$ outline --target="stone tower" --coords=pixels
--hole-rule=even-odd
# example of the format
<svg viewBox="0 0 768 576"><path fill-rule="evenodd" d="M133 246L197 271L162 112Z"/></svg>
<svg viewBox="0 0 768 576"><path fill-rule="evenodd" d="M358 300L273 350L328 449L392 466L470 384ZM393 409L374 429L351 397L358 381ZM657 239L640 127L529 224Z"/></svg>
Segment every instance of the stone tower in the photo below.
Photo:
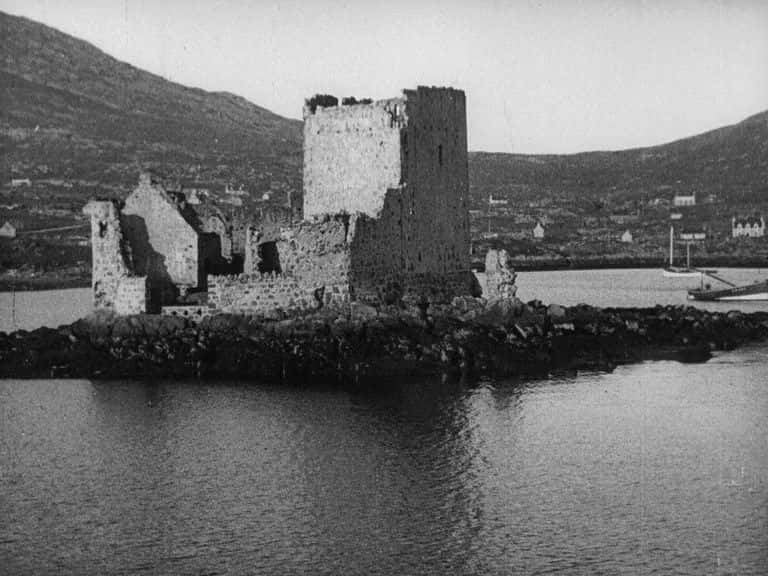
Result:
<svg viewBox="0 0 768 576"><path fill-rule="evenodd" d="M352 272L357 284L382 282L395 276L441 276L469 271L470 234L468 208L468 174L465 96L463 91L450 88L419 87L415 90L405 90L400 98L348 105L316 106L310 100L304 109L304 218L310 218L329 213L360 213L352 251Z"/></svg>

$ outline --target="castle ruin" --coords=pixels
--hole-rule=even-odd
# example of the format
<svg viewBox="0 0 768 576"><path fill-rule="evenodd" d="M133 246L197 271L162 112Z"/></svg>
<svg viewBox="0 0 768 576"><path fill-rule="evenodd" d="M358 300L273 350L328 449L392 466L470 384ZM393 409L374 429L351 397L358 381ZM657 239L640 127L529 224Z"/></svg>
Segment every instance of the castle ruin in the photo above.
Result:
<svg viewBox="0 0 768 576"><path fill-rule="evenodd" d="M114 203L90 202L85 211L91 215L94 262L94 304L121 313L162 309L165 313L188 314L173 299L190 291L207 292L207 302L199 306L198 316L219 312L261 314L280 309L288 311L338 305L355 300L375 304L410 299L433 302L478 293L477 283L470 269L470 237L468 207L467 131L464 92L452 88L421 88L404 91L400 98L344 104L308 100L304 108L304 220L290 227L250 226L245 239L242 273L229 274L221 258L230 252L232 243L216 226L200 227L194 207L174 197L144 176L121 210ZM138 289L133 303L121 284L141 284L142 277L148 289L143 301Z"/></svg>

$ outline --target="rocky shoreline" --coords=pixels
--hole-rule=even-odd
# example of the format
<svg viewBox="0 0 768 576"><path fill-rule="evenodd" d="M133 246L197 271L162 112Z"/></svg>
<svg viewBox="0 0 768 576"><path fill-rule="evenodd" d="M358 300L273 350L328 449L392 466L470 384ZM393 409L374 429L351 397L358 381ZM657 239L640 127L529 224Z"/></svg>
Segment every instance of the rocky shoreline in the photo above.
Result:
<svg viewBox="0 0 768 576"><path fill-rule="evenodd" d="M319 310L309 315L284 319L221 315L208 317L198 324L179 317L143 315L118 317L100 313L56 329L46 328L0 335L0 378L91 378L247 379L252 381L297 384L327 382L364 384L396 378L427 375L446 375L463 378L521 376L542 376L559 370L610 369L619 364L654 358L674 358L684 361L706 361L714 350L728 350L745 343L768 339L768 313L712 312L681 306L601 309L583 305L570 308L500 299L488 302L468 297L455 299L450 306L376 308L355 304L343 310Z"/></svg>

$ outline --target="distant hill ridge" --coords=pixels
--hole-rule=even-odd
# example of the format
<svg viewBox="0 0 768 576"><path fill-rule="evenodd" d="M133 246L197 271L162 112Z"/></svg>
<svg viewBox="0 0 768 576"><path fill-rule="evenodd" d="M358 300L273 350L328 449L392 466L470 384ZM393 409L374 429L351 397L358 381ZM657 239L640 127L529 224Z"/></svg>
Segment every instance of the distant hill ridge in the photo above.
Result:
<svg viewBox="0 0 768 576"><path fill-rule="evenodd" d="M768 195L768 110L754 115L737 124L716 129L694 136L655 146L617 151L600 151L563 155L500 154L477 152L470 154L470 180L473 193L481 198L490 193L501 196L506 189L519 199L545 192L573 194L574 198L630 194L639 198L679 192L694 192L702 196L716 194L733 201L764 201Z"/></svg>
<svg viewBox="0 0 768 576"><path fill-rule="evenodd" d="M255 195L265 191L290 189L301 193L301 121L284 118L233 94L186 87L121 62L88 43L31 20L0 12L0 144L2 176L45 176L116 184L124 188L132 184L140 167L157 167L167 176L194 181L243 184ZM474 152L470 154L470 188L476 207L491 194L521 203L550 196L558 202L568 200L646 198L678 191L725 197L729 209L763 200L768 194L768 110L736 124L657 146L611 152L599 151L565 155L530 155Z"/></svg>

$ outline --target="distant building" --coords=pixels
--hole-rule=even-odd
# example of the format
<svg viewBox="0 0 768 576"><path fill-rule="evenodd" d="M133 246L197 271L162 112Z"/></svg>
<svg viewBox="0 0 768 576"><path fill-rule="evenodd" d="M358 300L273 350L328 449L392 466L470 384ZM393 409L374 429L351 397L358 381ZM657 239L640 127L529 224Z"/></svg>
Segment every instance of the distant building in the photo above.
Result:
<svg viewBox="0 0 768 576"><path fill-rule="evenodd" d="M244 189L242 185L237 189L232 188L227 184L224 189L225 194L231 195L242 196L247 196L248 192Z"/></svg>
<svg viewBox="0 0 768 576"><path fill-rule="evenodd" d="M508 200L504 198L495 198L491 195L489 198L489 205L494 206L499 206L506 205L508 204Z"/></svg>
<svg viewBox="0 0 768 576"><path fill-rule="evenodd" d="M187 191L185 190L186 199L189 204L197 205L201 203L200 195L197 190L193 190Z"/></svg>
<svg viewBox="0 0 768 576"><path fill-rule="evenodd" d="M23 178L25 179L12 179L11 182L11 187L31 186L31 180L27 178Z"/></svg>
<svg viewBox="0 0 768 576"><path fill-rule="evenodd" d="M6 221L0 228L0 237L11 238L16 238L16 229L11 223Z"/></svg>
<svg viewBox="0 0 768 576"><path fill-rule="evenodd" d="M701 241L706 239L706 231L699 229L695 229L685 230L685 229L680 232L680 239L686 241Z"/></svg>
<svg viewBox="0 0 768 576"><path fill-rule="evenodd" d="M243 206L243 202L242 198L235 196L228 196L230 197L223 198L220 202L229 204L233 206L239 207Z"/></svg>
<svg viewBox="0 0 768 576"><path fill-rule="evenodd" d="M190 204L198 205L204 202L207 202L210 196L210 191L208 188L200 187L183 187L182 192L186 197L186 201Z"/></svg>
<svg viewBox="0 0 768 576"><path fill-rule="evenodd" d="M533 237L536 239L543 239L545 234L545 229L541 221L538 221L536 225L533 230Z"/></svg>
<svg viewBox="0 0 768 576"><path fill-rule="evenodd" d="M732 219L732 237L763 237L765 232L765 221L762 216L758 217L737 218L734 216Z"/></svg>
<svg viewBox="0 0 768 576"><path fill-rule="evenodd" d="M696 200L695 193L689 195L685 195L675 194L673 201L673 205L677 207L692 206L696 206Z"/></svg>
<svg viewBox="0 0 768 576"><path fill-rule="evenodd" d="M673 220L681 220L683 216L682 213L676 212L674 212L670 214L670 219Z"/></svg>
<svg viewBox="0 0 768 576"><path fill-rule="evenodd" d="M630 231L626 230L621 236L620 241L623 243L633 243L633 237Z"/></svg>

